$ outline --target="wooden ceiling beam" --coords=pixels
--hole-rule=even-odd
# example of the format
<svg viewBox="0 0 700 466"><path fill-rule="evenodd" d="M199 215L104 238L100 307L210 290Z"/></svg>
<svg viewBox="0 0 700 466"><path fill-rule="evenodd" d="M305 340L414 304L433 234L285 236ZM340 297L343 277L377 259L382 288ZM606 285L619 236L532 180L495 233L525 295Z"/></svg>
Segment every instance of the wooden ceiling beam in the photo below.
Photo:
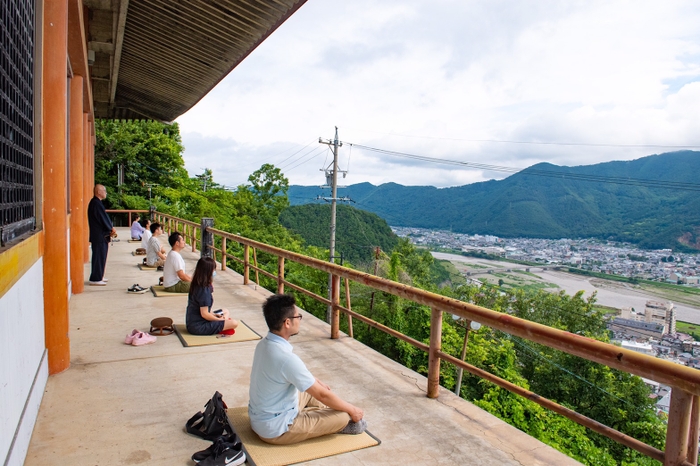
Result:
<svg viewBox="0 0 700 466"><path fill-rule="evenodd" d="M119 0L118 7L118 16L116 22L116 28L114 29L115 39L114 43L115 43L114 55L112 67L111 80L112 78L110 93L110 104L114 104L117 87L120 68L123 45L124 32L129 4L129 0Z"/></svg>

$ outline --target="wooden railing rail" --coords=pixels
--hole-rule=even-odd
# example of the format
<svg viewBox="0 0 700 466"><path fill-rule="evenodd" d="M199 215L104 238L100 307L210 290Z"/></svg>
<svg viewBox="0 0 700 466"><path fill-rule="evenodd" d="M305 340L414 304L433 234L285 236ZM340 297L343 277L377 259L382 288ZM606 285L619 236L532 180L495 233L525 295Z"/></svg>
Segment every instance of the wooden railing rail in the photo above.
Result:
<svg viewBox="0 0 700 466"><path fill-rule="evenodd" d="M259 272L275 281L278 293L289 287L332 307L331 324L331 338L339 338L339 313L343 312L350 318L356 319L427 352L429 357L427 397L438 397L439 387L440 361L443 360L543 406L641 453L662 462L665 466L697 463L698 434L700 429L700 371L575 334L550 327L399 283L376 276L289 251L210 227L205 227L206 232L221 239L223 245L227 239L243 246L243 259L235 257L224 248L214 250L220 253L222 258L231 258L244 265L244 283L248 284L249 269L255 270L257 283ZM443 312L486 325L518 337L623 371L663 383L672 387L671 402L665 452L657 449L629 436L454 357L441 351ZM350 309L349 280L429 307L431 314L430 345L425 344L358 313ZM331 299L324 298L286 280L284 276L285 261L290 261L328 273L331 277ZM256 254L258 250L277 258L277 273L271 273L258 266ZM340 304L341 278L345 279L347 308ZM254 264L249 263L249 249L253 248ZM175 217L164 217L172 221Z"/></svg>
<svg viewBox="0 0 700 466"><path fill-rule="evenodd" d="M131 226L132 222L132 214L150 213L149 212L149 210L130 209L126 210L112 209L106 209L107 214L108 213L127 214L128 216L128 226Z"/></svg>
<svg viewBox="0 0 700 466"><path fill-rule="evenodd" d="M163 225L163 229L165 233L170 234L175 231L179 231L185 239L191 246L192 252L196 252L198 239L197 234L200 230L201 225L195 222L190 221L159 212L154 212L152 221L160 223Z"/></svg>

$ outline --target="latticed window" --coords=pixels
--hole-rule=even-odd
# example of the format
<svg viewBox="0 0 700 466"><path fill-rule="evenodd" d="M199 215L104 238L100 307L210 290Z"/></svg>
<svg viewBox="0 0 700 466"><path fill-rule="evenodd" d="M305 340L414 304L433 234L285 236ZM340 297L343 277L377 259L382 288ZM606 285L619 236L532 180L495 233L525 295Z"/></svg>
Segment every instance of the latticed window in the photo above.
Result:
<svg viewBox="0 0 700 466"><path fill-rule="evenodd" d="M2 0L0 10L0 127L0 245L35 228L34 185L33 101L34 97L34 0Z"/></svg>

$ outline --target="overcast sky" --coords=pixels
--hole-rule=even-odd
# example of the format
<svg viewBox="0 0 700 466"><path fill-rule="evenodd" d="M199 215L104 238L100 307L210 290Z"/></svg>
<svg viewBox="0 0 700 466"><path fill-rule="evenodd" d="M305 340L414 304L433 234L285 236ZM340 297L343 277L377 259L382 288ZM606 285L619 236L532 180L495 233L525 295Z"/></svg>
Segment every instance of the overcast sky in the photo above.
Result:
<svg viewBox="0 0 700 466"><path fill-rule="evenodd" d="M333 161L327 147L318 143L318 138L333 138L334 126L339 128L341 170L350 170L343 184L393 182L406 185L455 186L504 177L509 174L412 160L353 147L349 143L423 156L523 169L541 161L570 166L637 158L689 146L700 150L700 1L606 1L309 0L193 109L178 119L185 147L185 164L191 176L211 167L216 182L236 187L265 162L281 167L291 184L320 185L325 179L319 170ZM488 141L536 142L557 144L526 144Z"/></svg>

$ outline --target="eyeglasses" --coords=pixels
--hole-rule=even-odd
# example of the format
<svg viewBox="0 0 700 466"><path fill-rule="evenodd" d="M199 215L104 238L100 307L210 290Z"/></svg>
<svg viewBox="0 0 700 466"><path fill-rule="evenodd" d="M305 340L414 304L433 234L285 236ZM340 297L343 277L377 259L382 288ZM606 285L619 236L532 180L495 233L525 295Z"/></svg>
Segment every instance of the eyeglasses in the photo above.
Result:
<svg viewBox="0 0 700 466"><path fill-rule="evenodd" d="M298 314L300 315L293 316L288 319L295 319L297 318L301 320L303 316L304 315Z"/></svg>

